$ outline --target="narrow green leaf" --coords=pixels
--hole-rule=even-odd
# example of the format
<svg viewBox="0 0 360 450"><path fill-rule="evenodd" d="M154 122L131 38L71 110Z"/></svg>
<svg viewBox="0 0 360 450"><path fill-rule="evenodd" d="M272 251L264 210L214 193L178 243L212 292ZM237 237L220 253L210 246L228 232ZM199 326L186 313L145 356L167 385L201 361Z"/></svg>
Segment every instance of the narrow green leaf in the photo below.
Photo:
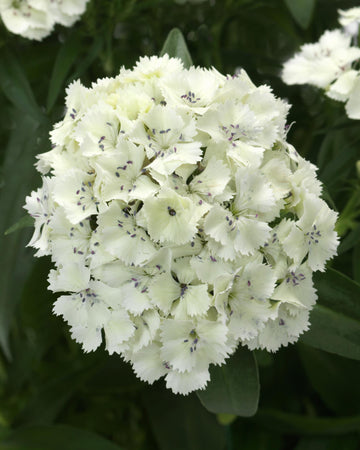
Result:
<svg viewBox="0 0 360 450"><path fill-rule="evenodd" d="M24 284L21 297L21 301L18 307L17 316L17 320L18 332L13 334L12 339L12 346L13 360L8 365L8 378L7 389L9 393L17 393L21 390L25 382L32 379L35 369L51 346L55 346L60 336L62 330L59 321L52 313L52 304L55 298L54 294L48 290L47 276L52 265L49 256L33 260L32 269ZM36 389L32 388L32 395L36 395ZM41 388L45 387L43 382ZM54 382L56 377L52 377ZM60 400L56 399L53 403Z"/></svg>
<svg viewBox="0 0 360 450"><path fill-rule="evenodd" d="M149 420L160 450L198 450L203 448L209 450L216 450L223 449L225 444L225 428L218 423L215 416L204 409L194 394L187 396L174 396L172 393L156 384L154 387L146 389L143 396L143 400L147 411Z"/></svg>
<svg viewBox="0 0 360 450"><path fill-rule="evenodd" d="M349 358L360 360L360 321L351 318L336 312L329 308L320 305L316 305L310 315L310 329L301 337L300 341L313 347L343 356Z"/></svg>
<svg viewBox="0 0 360 450"><path fill-rule="evenodd" d="M64 44L60 48L54 65L49 88L47 100L47 110L50 111L54 105L56 101L60 91L64 84L66 78L80 51L81 43L78 34L72 33L68 38Z"/></svg>
<svg viewBox="0 0 360 450"><path fill-rule="evenodd" d="M254 355L250 351L243 347L239 347L235 354L222 366L211 366L210 371L211 380L204 391L197 391L197 394L202 404L210 411L216 413L225 413L248 417L255 414L258 406L260 386L257 365Z"/></svg>
<svg viewBox="0 0 360 450"><path fill-rule="evenodd" d="M299 353L308 378L315 391L319 394L328 408L340 415L351 415L360 413L360 385L358 381L360 377L360 362L344 358L337 355L311 348L309 346L299 345Z"/></svg>
<svg viewBox="0 0 360 450"><path fill-rule="evenodd" d="M183 63L185 68L189 68L193 64L192 59L186 44L184 37L182 33L178 28L173 28L170 32L167 37L163 47L160 53L160 57L167 53L171 57L176 57L181 59Z"/></svg>
<svg viewBox="0 0 360 450"><path fill-rule="evenodd" d="M5 157L3 169L4 176L3 187L0 192L0 202L2 210L0 217L0 298L0 346L9 358L10 352L8 337L11 324L27 277L34 262L33 253L26 245L31 238L31 231L26 227L8 236L4 235L5 230L18 221L24 214L23 206L25 202L25 196L30 194L31 190L39 179L33 167L36 154L41 152L48 148L48 127L39 127L37 122L27 115L20 115L18 110L13 110L9 120L13 121L14 127L10 135L9 141L5 151Z"/></svg>
<svg viewBox="0 0 360 450"><path fill-rule="evenodd" d="M0 450L81 450L121 450L118 446L98 435L92 432L65 425L56 425L52 426L38 426L22 428L15 431L0 442Z"/></svg>
<svg viewBox="0 0 360 450"><path fill-rule="evenodd" d="M289 434L318 435L326 434L331 436L351 433L352 432L360 432L360 416L338 417L339 418L327 417L313 417L270 409L260 409L254 419L256 422L260 423L267 428Z"/></svg>
<svg viewBox="0 0 360 450"><path fill-rule="evenodd" d="M349 435L351 436L327 437L310 437L302 438L298 443L294 450L357 450L359 441L358 435Z"/></svg>
<svg viewBox="0 0 360 450"><path fill-rule="evenodd" d="M313 347L343 356L349 358L360 360L360 285L341 273L333 269L329 269L324 273L317 273L314 278L315 285L318 291L319 298L318 303L311 312L310 317L310 330L301 337L302 342Z"/></svg>
<svg viewBox="0 0 360 450"><path fill-rule="evenodd" d="M95 60L103 49L104 45L104 40L102 36L97 35L95 40L92 45L88 50L85 57L81 60L76 63L76 65L71 74L71 80L75 80L81 77Z"/></svg>
<svg viewBox="0 0 360 450"><path fill-rule="evenodd" d="M358 225L355 229L350 232L342 241L338 249L338 253L339 255L344 253L355 246L360 243L360 225Z"/></svg>
<svg viewBox="0 0 360 450"><path fill-rule="evenodd" d="M360 321L360 284L338 271L330 268L325 272L317 272L314 276L314 284L318 291L319 300L318 303L322 305L330 308L334 311L342 314L350 318Z"/></svg>
<svg viewBox="0 0 360 450"><path fill-rule="evenodd" d="M34 225L34 219L29 215L25 215L18 221L13 225L6 230L4 234L7 235L8 235L16 231L26 227L33 227Z"/></svg>
<svg viewBox="0 0 360 450"><path fill-rule="evenodd" d="M6 49L2 48L0 52L0 85L4 94L16 108L23 112L28 114L39 123L44 121L45 117L38 105L36 101L29 83L24 72L15 55Z"/></svg>
<svg viewBox="0 0 360 450"><path fill-rule="evenodd" d="M298 25L304 29L308 28L312 19L316 0L284 0L291 14Z"/></svg>

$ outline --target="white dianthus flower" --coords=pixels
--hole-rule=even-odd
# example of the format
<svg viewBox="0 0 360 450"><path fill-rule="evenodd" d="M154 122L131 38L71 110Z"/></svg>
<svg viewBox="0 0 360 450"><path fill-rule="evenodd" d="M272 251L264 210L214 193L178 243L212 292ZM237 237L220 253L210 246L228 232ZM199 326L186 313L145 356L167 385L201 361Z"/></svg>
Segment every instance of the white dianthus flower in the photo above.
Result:
<svg viewBox="0 0 360 450"><path fill-rule="evenodd" d="M287 84L310 84L320 88L326 88L342 74L351 68L351 63L360 58L360 49L351 45L351 37L346 34L341 30L337 30L327 31L322 35L317 43L311 44L305 44L301 47L300 52L284 64L282 75L283 81Z"/></svg>
<svg viewBox="0 0 360 450"><path fill-rule="evenodd" d="M85 11L86 3L90 0L0 0L0 15L3 22L7 29L13 33L34 40L41 40L50 34L56 24L58 23L68 27L73 25Z"/></svg>
<svg viewBox="0 0 360 450"><path fill-rule="evenodd" d="M359 27L360 19L360 7L354 7L347 10L338 10L339 16L339 22L344 28L347 33L352 36L357 36Z"/></svg>
<svg viewBox="0 0 360 450"><path fill-rule="evenodd" d="M360 57L360 48L352 44L352 38L356 44L360 18L360 7L355 7L348 10L339 10L340 17L339 21L343 28L325 32L320 38L318 42L313 44L304 44L296 54L284 64L281 76L283 81L287 84L309 84L325 90L325 95L335 100L346 103L345 110L350 119L360 119L360 103L359 99L360 85L360 79L356 64Z"/></svg>
<svg viewBox="0 0 360 450"><path fill-rule="evenodd" d="M54 149L38 156L37 168L43 176L43 186L26 198L25 207L35 220L35 231L29 245L38 250L36 256L50 255L55 266L48 278L50 290L62 294L54 304L54 313L63 317L69 325L72 336L86 352L96 350L103 341L109 354L117 353L130 363L138 377L150 383L164 376L167 387L176 393L185 394L205 387L210 378L209 365L223 365L239 344L273 351L296 340L309 326L308 315L317 298L311 279L314 270L324 270L326 261L335 255L338 241L334 228L337 215L320 199L321 185L316 176L316 167L299 156L286 139L286 117L289 106L274 96L269 87L254 85L243 70L235 77L225 77L215 71L198 68L184 69L180 60L166 57L142 58L132 71L123 69L116 78L100 80L87 89L75 81L67 90L67 114L51 133Z"/></svg>

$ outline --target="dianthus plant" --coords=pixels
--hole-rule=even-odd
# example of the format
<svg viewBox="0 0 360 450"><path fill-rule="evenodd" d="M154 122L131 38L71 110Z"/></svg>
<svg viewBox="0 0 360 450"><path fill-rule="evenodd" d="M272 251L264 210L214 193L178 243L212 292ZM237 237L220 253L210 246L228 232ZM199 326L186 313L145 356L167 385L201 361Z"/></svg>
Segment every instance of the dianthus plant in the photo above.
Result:
<svg viewBox="0 0 360 450"><path fill-rule="evenodd" d="M287 84L309 84L324 89L326 95L334 100L346 103L345 108L347 116L352 119L360 119L360 77L357 63L360 57L360 47L351 43L354 39L356 44L360 19L360 6L345 11L339 10L339 21L343 28L324 32L317 43L304 44L292 58L285 62L282 73L282 79Z"/></svg>
<svg viewBox="0 0 360 450"><path fill-rule="evenodd" d="M181 394L204 388L209 380L209 364L222 365L239 345L273 351L296 340L309 326L309 312L317 299L312 280L313 271L324 271L326 261L336 253L338 239L334 227L337 216L321 198L321 183L316 179L316 167L301 157L286 140L286 118L289 106L275 97L268 86L256 87L243 70L236 76L223 76L214 69L192 68L184 69L180 59L165 57L143 57L132 70L122 69L117 77L99 80L88 89L77 80L67 90L65 118L51 131L52 151L38 155L37 169L43 174L43 186L26 198L26 208L35 220L35 231L29 245L37 249L36 256L50 255L55 266L49 275L49 289L60 294L52 310L69 324L72 337L88 352L98 349L103 339L107 352L118 354L131 363L138 377L151 383L164 375L167 387Z"/></svg>
<svg viewBox="0 0 360 450"><path fill-rule="evenodd" d="M68 27L73 25L85 11L87 0L0 0L0 15L4 24L11 32L33 40L40 40L49 35L57 23L61 24Z"/></svg>

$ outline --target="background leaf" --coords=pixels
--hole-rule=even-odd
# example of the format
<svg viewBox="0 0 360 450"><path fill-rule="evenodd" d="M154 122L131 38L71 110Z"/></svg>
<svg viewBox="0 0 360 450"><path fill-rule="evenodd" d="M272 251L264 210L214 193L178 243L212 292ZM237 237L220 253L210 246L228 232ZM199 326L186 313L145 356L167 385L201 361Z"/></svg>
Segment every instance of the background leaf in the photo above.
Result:
<svg viewBox="0 0 360 450"><path fill-rule="evenodd" d="M360 360L360 322L349 317L335 312L329 308L317 304L313 309L310 315L310 321L311 325L310 330L305 333L300 339L300 341L313 347L346 357Z"/></svg>
<svg viewBox="0 0 360 450"><path fill-rule="evenodd" d="M313 14L316 0L285 0L285 2L294 19L297 23L299 25L304 29L308 28L312 19Z"/></svg>
<svg viewBox="0 0 360 450"><path fill-rule="evenodd" d="M197 450L201 449L214 450L223 450L225 443L225 428L216 421L216 417L204 409L194 393L187 396L176 396L157 385L155 388L148 388L144 394L144 403L160 450Z"/></svg>
<svg viewBox="0 0 360 450"><path fill-rule="evenodd" d="M176 57L181 59L183 63L185 68L189 68L193 63L184 38L182 32L177 28L172 29L168 35L160 53L160 57L167 53L171 57Z"/></svg>
<svg viewBox="0 0 360 450"><path fill-rule="evenodd" d="M92 432L87 431L64 425L55 425L53 426L40 426L28 427L16 430L0 442L0 450L85 450L120 450L120 447L99 436Z"/></svg>
<svg viewBox="0 0 360 450"><path fill-rule="evenodd" d="M24 216L18 221L4 232L5 236L6 236L10 234L23 228L30 227L34 227L34 219L29 215L25 215L27 216Z"/></svg>
<svg viewBox="0 0 360 450"><path fill-rule="evenodd" d="M307 375L312 385L321 397L328 408L341 415L352 415L360 413L360 386L358 382L360 375L360 362L344 358L337 355L325 352L306 346L299 346L300 354Z"/></svg>
<svg viewBox="0 0 360 450"><path fill-rule="evenodd" d="M355 433L360 433L360 416L340 417L335 418L331 417L313 417L274 410L263 409L259 411L256 417L256 421L262 423L269 429L276 430L288 434L315 435L328 435L333 436L357 432Z"/></svg>
<svg viewBox="0 0 360 450"><path fill-rule="evenodd" d="M317 273L314 278L315 284L318 290L319 301L310 314L310 321L311 325L310 330L301 337L302 342L317 348L346 357L356 359L360 359L360 285L339 272L329 268L326 273Z"/></svg>
<svg viewBox="0 0 360 450"><path fill-rule="evenodd" d="M358 448L359 439L357 435L349 435L351 436L331 437L332 438L327 437L305 438L301 439L297 446L296 446L294 450L357 450Z"/></svg>
<svg viewBox="0 0 360 450"><path fill-rule="evenodd" d="M64 86L65 80L81 49L81 42L79 37L76 33L72 33L60 48L53 69L48 92L47 103L47 110L50 111L53 107L61 90Z"/></svg>
<svg viewBox="0 0 360 450"><path fill-rule="evenodd" d="M8 338L10 328L15 310L20 298L23 285L34 261L31 250L25 247L31 236L31 230L23 229L18 233L7 236L4 235L5 230L18 221L24 213L23 206L25 202L25 196L29 194L34 185L36 179L40 181L32 169L35 159L35 154L39 153L46 143L47 137L47 128L39 128L39 123L28 116L19 114L18 110L12 110L13 129L6 150L4 165L3 164L4 174L3 186L0 192L0 203L2 207L2 213L0 217L0 293L0 345L5 353L10 357L10 350Z"/></svg>
<svg viewBox="0 0 360 450"><path fill-rule="evenodd" d="M14 54L5 49L0 49L0 84L4 94L21 112L29 114L36 122L40 123L44 121L45 117L37 104L31 88L21 66L18 62Z"/></svg>
<svg viewBox="0 0 360 450"><path fill-rule="evenodd" d="M260 390L258 372L255 357L250 351L243 347L239 347L235 354L230 357L226 364L219 366L210 366L210 373L211 379L205 390L196 392L201 402L209 411L217 413L225 413L234 414L240 416L251 416L256 413L259 397Z"/></svg>

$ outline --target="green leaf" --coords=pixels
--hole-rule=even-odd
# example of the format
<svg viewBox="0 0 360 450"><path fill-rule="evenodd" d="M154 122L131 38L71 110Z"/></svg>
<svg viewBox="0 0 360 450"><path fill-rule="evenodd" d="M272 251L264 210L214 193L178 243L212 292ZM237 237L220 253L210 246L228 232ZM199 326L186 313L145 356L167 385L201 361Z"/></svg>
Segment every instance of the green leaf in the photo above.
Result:
<svg viewBox="0 0 360 450"><path fill-rule="evenodd" d="M4 234L6 236L16 231L26 227L33 227L34 225L34 219L29 215L25 215L18 221L13 225L6 230Z"/></svg>
<svg viewBox="0 0 360 450"><path fill-rule="evenodd" d="M307 346L299 345L299 353L308 378L316 392L320 395L326 406L335 412L342 415L360 414L360 385L358 381L360 377L360 362L344 358L337 355L321 351Z"/></svg>
<svg viewBox="0 0 360 450"><path fill-rule="evenodd" d="M298 443L294 450L358 450L358 445L359 439L357 435L349 435L351 436L331 437L318 437L302 438Z"/></svg>
<svg viewBox="0 0 360 450"><path fill-rule="evenodd" d="M275 433L273 429L270 431L263 427L259 426L248 419L241 420L238 420L235 425L231 427L231 441L229 438L229 445L226 450L281 450L285 448L282 437L279 433Z"/></svg>
<svg viewBox="0 0 360 450"><path fill-rule="evenodd" d="M224 413L247 417L254 415L257 409L260 389L258 371L256 361L254 356L250 351L243 347L239 347L235 354L222 366L211 366L210 371L211 379L205 390L196 392L201 402L209 411L216 413Z"/></svg>
<svg viewBox="0 0 360 450"><path fill-rule="evenodd" d="M176 57L181 59L183 63L185 68L189 68L193 63L183 35L181 31L177 28L173 28L170 32L167 37L163 47L160 53L160 57L167 53L171 57Z"/></svg>
<svg viewBox="0 0 360 450"><path fill-rule="evenodd" d="M79 53L81 48L81 43L78 34L72 33L60 48L54 65L49 88L47 100L47 110L50 111L54 105L67 76Z"/></svg>
<svg viewBox="0 0 360 450"><path fill-rule="evenodd" d="M95 60L103 50L104 44L104 40L102 36L97 35L95 40L92 45L87 51L86 56L81 60L76 63L76 65L71 74L71 80L75 80L82 76Z"/></svg>
<svg viewBox="0 0 360 450"><path fill-rule="evenodd" d="M267 428L288 434L319 435L327 434L332 436L335 435L347 434L353 432L360 432L360 416L339 417L335 418L331 417L319 417L305 416L298 414L294 414L272 409L260 409L254 419L258 423L260 423Z"/></svg>
<svg viewBox="0 0 360 450"><path fill-rule="evenodd" d="M21 66L14 55L9 51L3 48L0 52L0 85L4 94L16 108L25 113L29 114L33 119L39 123L44 121L45 117L38 105L36 101L29 83Z"/></svg>
<svg viewBox="0 0 360 450"><path fill-rule="evenodd" d="M13 128L5 152L5 158L3 167L4 179L3 186L0 192L0 202L2 210L0 216L0 319L0 345L8 357L10 357L10 350L8 337L14 314L21 295L24 284L34 262L33 253L26 245L30 241L31 233L29 229L25 228L5 237L4 232L24 215L23 206L25 202L25 196L30 194L31 190L40 179L33 166L36 154L43 152L48 145L48 128L38 126L38 122L29 116L22 114L17 110L13 110L9 120L13 120Z"/></svg>
<svg viewBox="0 0 360 450"><path fill-rule="evenodd" d="M343 239L338 248L338 253L339 255L344 253L355 246L360 243L360 225L359 225L353 230Z"/></svg>
<svg viewBox="0 0 360 450"><path fill-rule="evenodd" d="M318 291L319 300L318 303L346 316L360 321L360 284L338 271L331 268L328 268L326 272L317 272L314 276L314 284Z"/></svg>
<svg viewBox="0 0 360 450"><path fill-rule="evenodd" d="M219 450L224 448L225 442L225 428L218 423L215 416L204 409L194 394L187 396L174 396L170 391L155 385L145 391L143 399L150 423L157 441L160 450L198 450L203 448L209 450Z"/></svg>
<svg viewBox="0 0 360 450"><path fill-rule="evenodd" d="M49 271L52 267L49 256L34 260L30 274L26 280L23 289L17 315L17 332L12 334L12 344L13 360L8 366L8 383L7 390L12 393L18 393L21 389L24 383L32 378L34 374L34 368L38 367L39 363L50 348L55 345L60 336L62 329L58 326L62 323L52 314L52 304L55 298L54 294L47 289L48 285L47 279ZM34 388L31 393L36 395L36 391ZM40 388L44 388L43 382ZM62 399L56 399L53 403L57 401ZM55 381L53 377L51 381Z"/></svg>
<svg viewBox="0 0 360 450"><path fill-rule="evenodd" d="M320 305L316 305L310 315L310 330L301 337L300 341L310 346L349 358L360 360L360 322L333 311L330 309Z"/></svg>
<svg viewBox="0 0 360 450"><path fill-rule="evenodd" d="M302 342L313 347L343 356L349 358L360 360L360 285L344 275L332 269L328 269L326 273L319 273L314 276L315 285L318 290L319 299L317 304L312 311L310 315L310 330L301 337Z"/></svg>
<svg viewBox="0 0 360 450"><path fill-rule="evenodd" d="M291 14L298 25L304 29L308 28L312 19L316 0L284 0Z"/></svg>
<svg viewBox="0 0 360 450"><path fill-rule="evenodd" d="M0 450L85 450L121 450L118 446L98 435L92 432L65 425L56 425L52 426L38 426L22 428L15 431L0 442Z"/></svg>

